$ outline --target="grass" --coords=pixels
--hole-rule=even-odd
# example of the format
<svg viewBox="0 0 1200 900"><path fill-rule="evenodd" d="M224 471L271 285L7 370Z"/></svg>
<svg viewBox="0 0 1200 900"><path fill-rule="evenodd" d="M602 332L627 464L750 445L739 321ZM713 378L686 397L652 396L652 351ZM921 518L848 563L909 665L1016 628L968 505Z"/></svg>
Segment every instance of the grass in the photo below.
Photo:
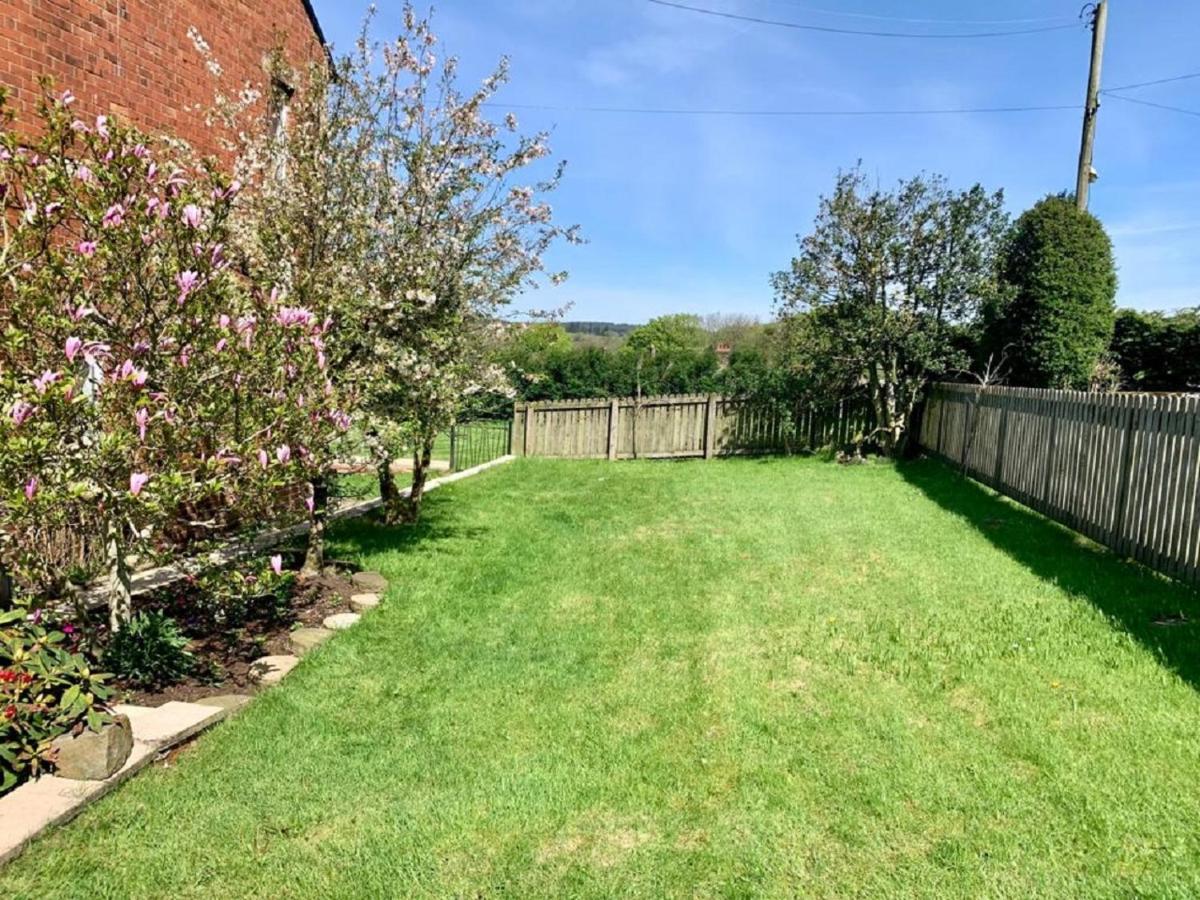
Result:
<svg viewBox="0 0 1200 900"><path fill-rule="evenodd" d="M0 871L2 897L763 896L1194 896L1200 891L1198 625L1159 626L1154 621L1183 611L1196 620L1196 595L1133 566L932 463L842 467L810 459L673 463L520 462L431 494L422 525L389 531L358 523L338 532L338 555L355 554L393 579L386 605L312 655L288 680L166 767L147 772Z"/></svg>

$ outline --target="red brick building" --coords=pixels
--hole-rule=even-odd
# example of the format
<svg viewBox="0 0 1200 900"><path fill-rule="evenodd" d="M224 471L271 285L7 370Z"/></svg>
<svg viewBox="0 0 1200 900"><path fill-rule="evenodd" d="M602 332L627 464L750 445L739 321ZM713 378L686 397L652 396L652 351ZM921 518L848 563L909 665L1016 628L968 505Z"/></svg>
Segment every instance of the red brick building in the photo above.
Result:
<svg viewBox="0 0 1200 900"><path fill-rule="evenodd" d="M52 75L58 89L69 89L77 96L80 114L113 114L151 133L171 133L186 140L203 153L217 152L216 141L194 109L211 107L217 84L188 33L193 28L204 38L222 69L221 83L228 90L250 83L269 91L265 60L275 47L282 46L291 64L323 56L325 41L309 0L0 0L0 82L9 89L9 107L23 124L31 121L39 92L38 77Z"/></svg>

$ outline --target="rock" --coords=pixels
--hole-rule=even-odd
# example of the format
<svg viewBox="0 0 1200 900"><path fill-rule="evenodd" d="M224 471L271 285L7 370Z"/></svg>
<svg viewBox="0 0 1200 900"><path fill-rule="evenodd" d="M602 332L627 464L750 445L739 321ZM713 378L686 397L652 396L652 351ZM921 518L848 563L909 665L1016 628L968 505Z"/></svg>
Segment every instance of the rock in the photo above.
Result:
<svg viewBox="0 0 1200 900"><path fill-rule="evenodd" d="M65 779L99 781L109 778L122 768L128 759L133 747L133 734L129 719L123 715L116 715L110 723L103 726L99 732L86 730L77 736L63 735L53 741L52 748L56 751L55 774Z"/></svg>
<svg viewBox="0 0 1200 900"><path fill-rule="evenodd" d="M257 660L251 665L251 674L258 683L264 685L273 685L282 680L299 662L299 657L291 655L277 655L264 657Z"/></svg>
<svg viewBox="0 0 1200 900"><path fill-rule="evenodd" d="M362 593L351 596L350 600L350 604L353 610L360 613L378 607L380 600L379 595L375 593Z"/></svg>
<svg viewBox="0 0 1200 900"><path fill-rule="evenodd" d="M333 636L333 632L325 628L303 628L293 631L289 636L289 647L296 656L302 656Z"/></svg>
<svg viewBox="0 0 1200 900"><path fill-rule="evenodd" d="M388 583L380 573L372 571L355 572L350 578L354 585L367 591L375 593L381 593L387 589Z"/></svg>
<svg viewBox="0 0 1200 900"><path fill-rule="evenodd" d="M252 696L241 694L225 694L199 699L194 702L199 705L210 706L222 709L231 714L238 711L252 700Z"/></svg>
<svg viewBox="0 0 1200 900"><path fill-rule="evenodd" d="M361 617L358 613L338 613L326 617L323 622L324 627L333 631L347 629L358 623Z"/></svg>

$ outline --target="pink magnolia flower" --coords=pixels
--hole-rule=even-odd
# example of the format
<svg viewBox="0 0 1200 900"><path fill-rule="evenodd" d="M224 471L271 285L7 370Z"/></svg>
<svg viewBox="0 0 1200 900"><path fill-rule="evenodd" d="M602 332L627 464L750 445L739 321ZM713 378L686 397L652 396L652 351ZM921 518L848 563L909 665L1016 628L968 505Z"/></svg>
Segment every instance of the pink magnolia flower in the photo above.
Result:
<svg viewBox="0 0 1200 900"><path fill-rule="evenodd" d="M178 302L181 306L196 286L199 279L199 274L192 270L187 270L177 274L176 281L180 291Z"/></svg>
<svg viewBox="0 0 1200 900"><path fill-rule="evenodd" d="M12 407L10 415L14 427L19 427L32 416L36 409L33 405L21 400L17 400Z"/></svg>
<svg viewBox="0 0 1200 900"><path fill-rule="evenodd" d="M218 318L218 323L220 327L224 329L228 329L230 325L232 320L228 314L221 314Z"/></svg>
<svg viewBox="0 0 1200 900"><path fill-rule="evenodd" d="M145 145L139 143L132 149L132 154L135 158L144 159L149 156L149 152Z"/></svg>
<svg viewBox="0 0 1200 900"><path fill-rule="evenodd" d="M44 208L44 213L48 216L52 215L60 209L62 208L62 203L57 201L47 204Z"/></svg>
<svg viewBox="0 0 1200 900"><path fill-rule="evenodd" d="M276 320L281 326L288 327L299 325L306 326L312 323L314 316L312 312L306 309L298 307L282 307L276 315Z"/></svg>
<svg viewBox="0 0 1200 900"><path fill-rule="evenodd" d="M187 204L182 211L182 217L184 222L191 228L198 228L200 224L202 216L201 210L194 204Z"/></svg>
<svg viewBox="0 0 1200 900"><path fill-rule="evenodd" d="M180 366L183 368L187 368L190 361L191 349L190 345L182 348L178 357Z"/></svg>
<svg viewBox="0 0 1200 900"><path fill-rule="evenodd" d="M32 501L37 494L39 483L37 476L34 476L29 479L24 488L24 494L27 501Z"/></svg>
<svg viewBox="0 0 1200 900"><path fill-rule="evenodd" d="M148 378L148 372L144 369L135 369L132 376L131 381L134 386L139 388L144 386Z"/></svg>
<svg viewBox="0 0 1200 900"><path fill-rule="evenodd" d="M123 205L118 203L109 207L102 219L102 225L107 228L113 228L118 227L122 224L125 213L125 209Z"/></svg>
<svg viewBox="0 0 1200 900"><path fill-rule="evenodd" d="M273 571L277 576L282 574L282 555L277 554L270 557L270 565Z"/></svg>
<svg viewBox="0 0 1200 900"><path fill-rule="evenodd" d="M108 121L108 117L104 115L100 115L96 117L95 129L97 134L102 138L106 140L109 138Z"/></svg>
<svg viewBox="0 0 1200 900"><path fill-rule="evenodd" d="M95 312L94 308L85 306L81 306L68 313L72 321L78 322Z"/></svg>
<svg viewBox="0 0 1200 900"><path fill-rule="evenodd" d="M138 496L150 478L148 474L137 472L130 474L130 484L129 491L133 496Z"/></svg>
<svg viewBox="0 0 1200 900"><path fill-rule="evenodd" d="M72 105L75 101L76 98L70 90L65 90L62 94L60 100L63 107Z"/></svg>
<svg viewBox="0 0 1200 900"><path fill-rule="evenodd" d="M148 182L152 182L156 179L158 171L157 163L151 162L148 167L147 170L146 178Z"/></svg>
<svg viewBox="0 0 1200 900"><path fill-rule="evenodd" d="M282 464L286 464L290 461L291 455L291 449L286 443L277 447L275 455L278 461Z"/></svg>
<svg viewBox="0 0 1200 900"><path fill-rule="evenodd" d="M77 168L73 176L79 181L86 184L91 183L95 180L92 170L86 164L80 164Z"/></svg>
<svg viewBox="0 0 1200 900"><path fill-rule="evenodd" d="M64 344L64 352L69 362L73 362L76 356L82 347L83 343L81 339L74 336L67 338Z"/></svg>
<svg viewBox="0 0 1200 900"><path fill-rule="evenodd" d="M34 380L33 385L39 395L45 394L49 386L60 380L62 374L46 370L38 378Z"/></svg>
<svg viewBox="0 0 1200 900"><path fill-rule="evenodd" d="M310 515L314 513L315 507L315 501L313 496L311 494L305 498L305 504L308 511Z"/></svg>
<svg viewBox="0 0 1200 900"><path fill-rule="evenodd" d="M131 359L126 359L118 371L117 377L123 379L128 379L132 377L134 370L134 365Z"/></svg>
<svg viewBox="0 0 1200 900"><path fill-rule="evenodd" d="M227 339L222 336L216 343L214 348L215 352L219 353L223 351L227 344Z"/></svg>
<svg viewBox="0 0 1200 900"><path fill-rule="evenodd" d="M76 248L78 253L86 258L92 257L96 252L98 245L96 241L91 241L85 240L78 243Z"/></svg>
<svg viewBox="0 0 1200 900"><path fill-rule="evenodd" d="M269 462L269 455L265 449L260 449L257 454L260 465L263 469L267 469Z"/></svg>
<svg viewBox="0 0 1200 900"><path fill-rule="evenodd" d="M138 409L135 415L135 421L137 425L139 433L139 439L142 443L145 441L147 426L149 419L149 411L144 407Z"/></svg>
<svg viewBox="0 0 1200 900"><path fill-rule="evenodd" d="M70 126L73 131L80 132L86 132L90 131L89 127L85 123L77 119L72 122Z"/></svg>

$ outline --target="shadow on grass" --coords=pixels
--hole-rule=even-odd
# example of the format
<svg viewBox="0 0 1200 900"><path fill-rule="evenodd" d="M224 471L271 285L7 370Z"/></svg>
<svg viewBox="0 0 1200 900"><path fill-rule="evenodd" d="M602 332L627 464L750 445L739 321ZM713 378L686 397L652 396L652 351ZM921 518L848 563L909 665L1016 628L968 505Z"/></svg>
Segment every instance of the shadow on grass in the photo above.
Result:
<svg viewBox="0 0 1200 900"><path fill-rule="evenodd" d="M385 524L378 513L336 523L331 530L332 554L338 556L367 556L386 553L425 553L444 542L466 538L472 540L481 539L490 532L490 528L465 525L447 503L439 502L440 498L434 494L424 501L420 518L417 523Z"/></svg>
<svg viewBox="0 0 1200 900"><path fill-rule="evenodd" d="M1195 688L1200 690L1200 593L1120 557L1023 506L1008 502L977 482L967 479L937 460L925 459L898 465L897 470L911 484L944 509L965 519L995 546L1039 577L1089 602L1119 627L1157 655L1160 661Z"/></svg>

